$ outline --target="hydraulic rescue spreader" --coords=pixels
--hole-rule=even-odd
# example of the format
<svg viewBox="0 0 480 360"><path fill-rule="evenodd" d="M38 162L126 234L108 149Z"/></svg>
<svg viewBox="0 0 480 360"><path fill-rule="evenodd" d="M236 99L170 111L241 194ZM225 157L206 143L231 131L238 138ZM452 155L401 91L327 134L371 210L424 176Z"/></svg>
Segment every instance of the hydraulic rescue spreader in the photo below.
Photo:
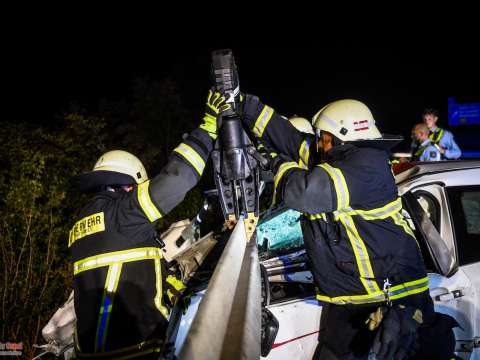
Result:
<svg viewBox="0 0 480 360"><path fill-rule="evenodd" d="M231 109L227 110L219 120L218 127L219 135L212 154L215 181L223 213L228 227L232 228L239 219L243 219L247 235L249 239L254 231L258 220L259 208L260 164L265 165L266 159L260 155L242 127L241 118L241 97L237 67L231 49L213 51L212 56L212 78L216 90L224 94L227 103L231 104Z"/></svg>

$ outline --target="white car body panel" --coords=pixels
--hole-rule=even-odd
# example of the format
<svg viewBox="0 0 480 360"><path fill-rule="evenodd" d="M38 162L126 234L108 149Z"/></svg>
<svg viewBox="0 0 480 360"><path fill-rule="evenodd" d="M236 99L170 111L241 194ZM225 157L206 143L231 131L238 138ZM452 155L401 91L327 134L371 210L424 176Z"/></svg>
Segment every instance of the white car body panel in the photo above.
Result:
<svg viewBox="0 0 480 360"><path fill-rule="evenodd" d="M480 284L480 263L476 263L459 266L458 271L448 278L439 274L429 274L430 293L434 301L436 311L452 315L462 327L453 329L457 340L457 355L464 359L480 359L480 353L477 346L479 336L480 306L479 296ZM454 236L454 227L445 188L451 187L480 185L480 162L445 162L421 164L416 170L416 174L410 179L406 176L414 171L408 170L396 177L399 190L399 195L403 195L409 191L417 192L424 191L432 195L440 205L440 227L439 232L447 247L453 256L457 256L456 244Z"/></svg>
<svg viewBox="0 0 480 360"><path fill-rule="evenodd" d="M319 328L321 311L320 303L314 297L303 299L290 301L275 305L271 305L267 307L275 316L280 324L279 330L273 347L268 356L261 359L276 360L307 359L311 359L316 348Z"/></svg>

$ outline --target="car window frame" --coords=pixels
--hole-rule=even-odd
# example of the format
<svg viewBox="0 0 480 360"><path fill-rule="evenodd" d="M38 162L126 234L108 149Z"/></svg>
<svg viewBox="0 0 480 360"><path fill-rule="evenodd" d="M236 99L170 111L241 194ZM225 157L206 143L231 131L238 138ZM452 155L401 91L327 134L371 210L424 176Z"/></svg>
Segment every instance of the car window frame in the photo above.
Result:
<svg viewBox="0 0 480 360"><path fill-rule="evenodd" d="M446 186L445 189L446 196L448 203L449 209L451 210L450 213L452 227L452 231L456 247L456 250L458 266L466 266L471 264L480 263L480 259L476 261L472 262L465 263L461 263L461 259L459 248L459 240L460 235L458 231L456 223L456 219L458 218L458 214L453 210L454 208L452 204L452 191L458 192L457 188L466 189L470 189L474 188L480 190L480 185L456 185L454 186ZM459 205L461 210L464 211L463 206Z"/></svg>
<svg viewBox="0 0 480 360"><path fill-rule="evenodd" d="M446 242L442 237L442 223L439 223L439 227L437 228L423 208L417 198L417 193L427 192L436 201L437 213L441 217L445 216L438 211L442 211L440 203L436 196L425 189L429 186L437 186L443 190L446 184L436 182L432 183L428 183L416 186L410 189L402 195L402 199L405 209L409 214L415 227L415 233L418 241L423 241L423 243L428 250L428 254L434 265L435 269L431 269L435 272L443 276L449 277L455 274L459 267L458 256L458 252L456 248L456 242L454 238L451 240L454 242L449 245L454 249L449 249ZM444 192L440 195L448 208L448 200ZM447 248L450 259L446 262L445 248ZM452 257L450 250L455 251Z"/></svg>

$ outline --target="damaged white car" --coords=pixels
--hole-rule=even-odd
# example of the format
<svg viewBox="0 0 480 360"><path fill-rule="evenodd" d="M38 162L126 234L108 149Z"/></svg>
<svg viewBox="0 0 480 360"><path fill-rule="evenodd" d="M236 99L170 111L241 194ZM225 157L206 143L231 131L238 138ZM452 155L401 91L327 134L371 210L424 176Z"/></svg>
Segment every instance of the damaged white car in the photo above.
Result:
<svg viewBox="0 0 480 360"><path fill-rule="evenodd" d="M403 203L404 213L419 242L429 275L430 294L434 302L436 311L453 316L461 326L455 329L457 355L463 359L480 359L480 251L480 161L449 161L445 162L410 164L395 177ZM256 233L258 253L262 266L257 281L261 282L262 290L257 299L262 302L262 334L257 334L261 339L261 351L263 358L272 360L295 359L311 359L316 346L322 306L316 299L312 276L308 268L299 221L301 213L283 208L272 208L261 214ZM189 306L179 311L173 311L168 336L172 351L164 358L182 357L182 350L212 275L226 244L235 239L229 239L231 232L222 227L223 220L214 191L206 195L206 205L195 220L175 223L162 237L166 245L164 251L167 260L178 263L189 285ZM42 332L48 344L44 345L45 355L69 358L73 356L73 334L74 322L73 299L69 299L65 306L57 312Z"/></svg>

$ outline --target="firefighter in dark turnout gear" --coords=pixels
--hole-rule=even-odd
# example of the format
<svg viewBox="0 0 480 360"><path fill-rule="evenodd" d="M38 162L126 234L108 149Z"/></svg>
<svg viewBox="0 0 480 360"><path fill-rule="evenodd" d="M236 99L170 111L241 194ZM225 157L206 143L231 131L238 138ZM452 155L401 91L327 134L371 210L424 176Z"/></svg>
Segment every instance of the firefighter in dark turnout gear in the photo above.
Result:
<svg viewBox="0 0 480 360"><path fill-rule="evenodd" d="M149 180L141 162L133 154L117 150L108 152L101 156L91 172L80 174L72 179L74 187L81 191L94 193L81 211L78 219L69 234L69 247L73 258L75 309L77 318L76 331L77 357L110 359L129 358L157 358L168 323L169 312L177 297L184 289L184 285L174 274L169 272L163 259L155 228L156 221L166 214L182 201L186 193L195 186L202 175L216 136L217 116L230 107L221 94L209 92L204 122L195 130L174 150L167 164L155 178Z"/></svg>
<svg viewBox="0 0 480 360"><path fill-rule="evenodd" d="M378 359L388 358L396 352L400 360L409 348L422 321L428 323L434 316L433 305L428 293L428 279L419 248L414 235L402 214L402 205L388 161L387 149L399 142L398 138L382 136L378 130L370 110L361 102L354 100L340 100L327 105L316 114L313 120L316 137L298 132L271 108L261 103L257 97L247 94L243 109L243 121L256 137L272 146L275 154L270 165L275 175L273 202L282 202L287 206L303 213L302 226L305 248L310 260L311 269L318 292L317 299L329 305L323 307L318 349L314 357L324 359L366 359L374 343L375 331L369 331L365 323L371 313L375 313L380 305L392 304L389 320L395 317L408 318L402 331L409 336L394 334L394 338L411 339L406 343L382 343L392 334L383 329L375 342ZM414 311L400 311L399 303L419 310L424 319ZM319 161L316 146L323 148L323 161ZM307 169L300 164L308 164Z"/></svg>

